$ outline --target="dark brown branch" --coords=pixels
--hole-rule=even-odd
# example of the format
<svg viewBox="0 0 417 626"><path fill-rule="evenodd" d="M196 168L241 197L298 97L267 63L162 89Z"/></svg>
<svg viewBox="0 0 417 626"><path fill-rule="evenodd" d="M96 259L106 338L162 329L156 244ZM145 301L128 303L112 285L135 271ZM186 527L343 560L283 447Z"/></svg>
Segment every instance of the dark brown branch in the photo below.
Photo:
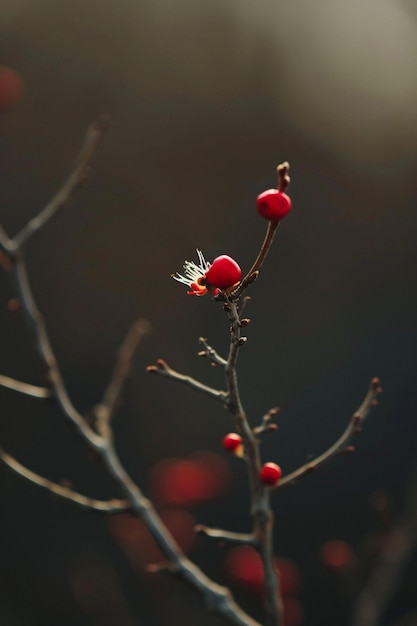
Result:
<svg viewBox="0 0 417 626"><path fill-rule="evenodd" d="M0 375L0 386L16 391L22 394L37 398L47 398L51 396L51 391L49 388L37 386L30 384L22 382L4 375Z"/></svg>
<svg viewBox="0 0 417 626"><path fill-rule="evenodd" d="M98 420L98 429L101 434L104 434L104 430L113 416L115 412L122 393L123 388L131 371L135 353L142 339L149 331L150 325L145 319L138 319L132 326L119 349L117 357L117 362L110 381L105 391L102 402L94 408L94 412Z"/></svg>
<svg viewBox="0 0 417 626"><path fill-rule="evenodd" d="M226 392L212 388L189 376L181 374L172 369L163 359L158 359L156 365L147 366L146 370L151 373L157 373L167 377L177 382L184 384L201 393L207 395L224 403L226 400L227 396Z"/></svg>
<svg viewBox="0 0 417 626"><path fill-rule="evenodd" d="M279 221L268 221L267 231L259 252L249 271L248 272L237 289L231 294L234 299L238 299L245 290L258 276L262 265L271 247L278 227L280 223ZM289 162L284 162L277 166L278 184L279 191L284 192L287 188L290 182L289 171Z"/></svg>
<svg viewBox="0 0 417 626"><path fill-rule="evenodd" d="M44 477L39 475L25 467L12 456L4 451L0 445L0 458L11 470L31 483L41 488L46 490L59 497L70 501L87 510L92 510L105 513L112 514L124 512L130 509L129 503L125 500L113 499L105 501L94 499L80 494L72 489L56 483Z"/></svg>
<svg viewBox="0 0 417 626"><path fill-rule="evenodd" d="M276 488L278 489L291 484L298 479L315 471L319 466L346 451L351 451L348 445L355 436L361 432L361 426L363 422L368 416L373 407L378 403L377 398L382 389L378 378L372 378L368 391L362 403L358 409L353 415L346 429L336 442L323 453L281 479Z"/></svg>
<svg viewBox="0 0 417 626"><path fill-rule="evenodd" d="M267 626L280 626L282 622L282 604L279 594L279 588L278 573L275 566L273 554L273 515L270 504L270 490L260 483L259 476L261 465L259 446L259 442L250 426L241 402L236 369L237 358L241 345L241 325L236 301L230 296L226 301L224 307L230 323L230 346L227 365L225 371L228 393L227 408L234 417L237 431L241 436L244 449L244 457L247 463L251 498L251 512L253 520L253 535L255 539L255 544L262 561L264 572L264 602Z"/></svg>

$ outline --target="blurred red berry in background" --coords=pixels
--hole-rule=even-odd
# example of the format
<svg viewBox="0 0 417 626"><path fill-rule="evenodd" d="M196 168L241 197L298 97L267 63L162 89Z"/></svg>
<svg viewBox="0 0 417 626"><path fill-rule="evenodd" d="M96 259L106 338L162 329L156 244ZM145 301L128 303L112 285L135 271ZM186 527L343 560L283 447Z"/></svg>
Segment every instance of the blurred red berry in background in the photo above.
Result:
<svg viewBox="0 0 417 626"><path fill-rule="evenodd" d="M343 573L349 570L353 565L355 560L355 556L352 549L347 542L340 540L329 540L323 544L320 551L321 561L328 567L340 573Z"/></svg>
<svg viewBox="0 0 417 626"><path fill-rule="evenodd" d="M21 75L13 68L6 66L0 66L0 110L7 110L12 108L18 104L22 98L24 93L24 84Z"/></svg>
<svg viewBox="0 0 417 626"><path fill-rule="evenodd" d="M257 551L252 546L240 546L229 549L226 554L225 567L227 573L232 580L249 589L256 594L262 594L263 568L261 559Z"/></svg>
<svg viewBox="0 0 417 626"><path fill-rule="evenodd" d="M166 505L177 506L187 506L214 499L223 494L230 484L230 475L227 465L219 455L207 452L197 454L187 459L168 459L158 462L151 468L150 477L151 490L155 500Z"/></svg>
<svg viewBox="0 0 417 626"><path fill-rule="evenodd" d="M301 604L296 598L288 597L283 597L283 618L284 626L299 626L303 622L304 616L304 612Z"/></svg>
<svg viewBox="0 0 417 626"><path fill-rule="evenodd" d="M134 516L127 514L121 514L110 517L110 529L114 537L135 568L142 572L148 565L162 562L165 557L154 541L149 531L143 522ZM163 522L183 551L188 552L192 547L196 538L194 530L195 520L190 513L181 509L173 509L162 511L160 515Z"/></svg>
<svg viewBox="0 0 417 626"><path fill-rule="evenodd" d="M279 581L281 594L284 596L292 596L296 594L298 590L300 580L298 570L294 562L289 559L280 557L276 557L275 562L276 567L279 573Z"/></svg>

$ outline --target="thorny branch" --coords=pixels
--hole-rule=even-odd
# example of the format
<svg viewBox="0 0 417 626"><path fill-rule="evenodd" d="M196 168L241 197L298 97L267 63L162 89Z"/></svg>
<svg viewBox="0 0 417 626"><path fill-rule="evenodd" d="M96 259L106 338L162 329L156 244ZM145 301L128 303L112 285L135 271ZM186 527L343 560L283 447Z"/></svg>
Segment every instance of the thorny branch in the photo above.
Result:
<svg viewBox="0 0 417 626"><path fill-rule="evenodd" d="M100 434L95 433L85 419L75 408L67 393L50 341L44 319L32 294L23 252L23 247L30 237L44 226L68 202L87 174L90 161L107 127L104 121L100 120L89 129L75 169L61 189L43 211L23 229L14 239L10 239L0 225L0 247L9 260L9 264L27 322L35 337L38 351L47 369L48 376L54 396L63 413L82 440L102 461L109 474L116 480L127 500L127 504L119 500L111 500L100 505L99 501L87 498L69 489L58 485L30 471L2 450L0 458L12 469L31 482L84 507L105 512L119 512L121 507L130 509L132 513L142 519L170 564L169 570L189 584L201 594L209 610L219 613L231 624L238 626L261 626L237 605L228 589L211 581L204 573L185 556L159 517L154 508L122 466L114 446L110 419L116 407L117 400L129 370L135 345L145 330L144 323L133 329L134 337L130 334L121 350L116 368L98 411ZM11 384L16 391L27 392L26 384ZM203 385L196 384L196 388L208 394L215 391ZM184 376L181 381L193 386L194 380ZM224 401L223 392L216 392L215 396ZM169 372L168 366L165 373Z"/></svg>

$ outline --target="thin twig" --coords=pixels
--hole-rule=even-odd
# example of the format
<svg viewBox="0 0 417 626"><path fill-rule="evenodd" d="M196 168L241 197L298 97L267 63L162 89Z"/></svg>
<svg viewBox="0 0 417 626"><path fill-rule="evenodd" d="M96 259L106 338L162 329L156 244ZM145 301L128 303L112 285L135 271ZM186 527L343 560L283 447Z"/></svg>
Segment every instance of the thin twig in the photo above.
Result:
<svg viewBox="0 0 417 626"><path fill-rule="evenodd" d="M223 391L212 388L189 376L181 374L172 369L163 359L158 359L155 365L151 365L146 368L146 371L153 373L157 373L167 377L177 382L184 384L201 393L209 396L224 403L227 398L227 393Z"/></svg>
<svg viewBox="0 0 417 626"><path fill-rule="evenodd" d="M20 250L32 236L45 226L72 198L75 192L79 189L89 173L90 163L109 126L109 120L103 116L89 127L84 143L76 160L75 167L63 185L51 200L40 212L36 217L32 218L7 246L7 251L13 254Z"/></svg>
<svg viewBox="0 0 417 626"><path fill-rule="evenodd" d="M198 356L206 358L210 361L213 366L219 366L224 368L227 364L227 360L222 357L218 354L216 350L207 343L207 339L203 337L199 337L199 344L200 342L205 349L198 353Z"/></svg>
<svg viewBox="0 0 417 626"><path fill-rule="evenodd" d="M272 407L263 417L260 426L254 428L253 431L256 436L258 436L264 433L276 431L278 427L276 423L271 423L271 420L277 415L279 411L279 407Z"/></svg>
<svg viewBox="0 0 417 626"><path fill-rule="evenodd" d="M131 509L127 500L113 499L105 501L91 498L78 493L72 489L56 483L30 470L19 462L11 455L5 452L0 445L0 458L11 470L31 483L50 492L59 497L70 501L87 510L92 510L105 513L112 514L123 512Z"/></svg>
<svg viewBox="0 0 417 626"><path fill-rule="evenodd" d="M247 273L236 290L231 294L234 299L238 299L245 290L253 281L257 279L260 270L271 247L277 230L280 223L280 221L268 221L268 224L265 236L259 252L249 271ZM289 162L283 162L277 166L278 188L280 192L285 192L290 182L289 171Z"/></svg>
<svg viewBox="0 0 417 626"><path fill-rule="evenodd" d="M102 434L113 416L122 393L124 386L132 368L134 355L142 339L149 331L150 326L148 321L139 318L132 326L118 351L116 364L109 383L105 391L102 402L95 407L94 412L98 420L98 430Z"/></svg>
<svg viewBox="0 0 417 626"><path fill-rule="evenodd" d="M336 442L323 453L281 479L276 488L276 490L294 483L298 479L313 472L324 463L339 455L344 451L352 451L354 448L347 446L350 442L357 434L361 432L361 426L363 422L368 416L370 412L378 403L377 398L382 389L378 378L373 378L370 383L368 391L362 403L358 409L353 415L346 429Z"/></svg>
<svg viewBox="0 0 417 626"><path fill-rule="evenodd" d="M16 391L25 395L28 395L37 398L47 398L51 396L51 391L49 388L37 386L14 379L4 375L0 375L0 386Z"/></svg>
<svg viewBox="0 0 417 626"><path fill-rule="evenodd" d="M36 339L38 351L48 370L48 377L57 400L64 414L84 440L96 451L102 447L103 439L92 430L83 417L76 409L70 399L60 373L57 361L51 345L43 316L40 312L33 297L28 277L23 251L21 250L14 256L14 269L13 274L18 292L27 321Z"/></svg>
<svg viewBox="0 0 417 626"><path fill-rule="evenodd" d="M398 592L404 575L404 571L415 553L417 545L417 469L415 468L408 483L406 494L405 510L400 519L391 531L374 566L370 576L356 603L352 619L351 626L378 626L385 612ZM410 621L410 625L417 622Z"/></svg>

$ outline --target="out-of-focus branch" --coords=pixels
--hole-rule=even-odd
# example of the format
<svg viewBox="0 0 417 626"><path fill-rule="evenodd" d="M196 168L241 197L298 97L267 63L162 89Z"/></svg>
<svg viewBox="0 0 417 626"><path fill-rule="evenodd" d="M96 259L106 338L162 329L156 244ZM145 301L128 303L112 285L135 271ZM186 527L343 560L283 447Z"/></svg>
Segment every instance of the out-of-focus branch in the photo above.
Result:
<svg viewBox="0 0 417 626"><path fill-rule="evenodd" d="M29 326L34 334L39 353L47 368L47 373L56 399L66 417L83 439L96 451L102 447L103 439L91 429L84 418L75 408L69 397L59 369L57 361L51 345L44 319L37 306L32 294L28 277L23 251L21 249L14 257L13 277L19 294L19 298Z"/></svg>
<svg viewBox="0 0 417 626"><path fill-rule="evenodd" d="M4 249L10 254L14 254L19 251L30 238L47 224L72 198L75 193L81 186L89 172L91 161L109 126L109 120L103 116L91 125L87 132L84 143L76 160L75 167L68 178L56 194L51 200L40 212L36 217L32 218L18 234L10 241L2 227L0 231L0 242Z"/></svg>
<svg viewBox="0 0 417 626"><path fill-rule="evenodd" d="M281 479L276 488L277 489L290 485L300 478L315 471L319 466L344 452L349 452L355 449L348 445L351 441L361 430L363 421L367 418L370 412L378 403L377 398L382 389L378 378L373 378L370 383L368 391L362 403L358 409L353 415L346 429L336 442L323 453Z"/></svg>
<svg viewBox="0 0 417 626"><path fill-rule="evenodd" d="M155 365L151 365L146 368L147 372L160 374L180 383L184 384L201 393L209 396L224 403L226 402L227 396L226 392L212 388L189 376L181 374L174 370L162 359L158 359Z"/></svg>
<svg viewBox="0 0 417 626"><path fill-rule="evenodd" d="M93 409L98 421L97 424L98 431L103 434L115 412L127 379L131 371L135 353L142 339L149 331L150 326L148 321L139 318L132 326L118 351L116 363L112 376L104 394L102 402Z"/></svg>
<svg viewBox="0 0 417 626"><path fill-rule="evenodd" d="M252 533L241 533L223 530L223 529L208 527L204 525L197 525L194 530L198 534L210 540L213 540L218 543L232 545L248 545L257 546L256 536Z"/></svg>
<svg viewBox="0 0 417 626"><path fill-rule="evenodd" d="M20 381L17 380L4 375L0 375L0 386L7 388L32 397L39 398L47 398L51 396L51 391L49 388L37 386Z"/></svg>
<svg viewBox="0 0 417 626"><path fill-rule="evenodd" d="M25 227L14 241L9 239L0 225L0 246L9 258L19 296L27 322L35 337L39 353L45 364L57 403L80 437L102 461L109 474L116 480L126 497L130 510L144 522L170 564L170 570L200 593L210 610L222 616L231 624L238 626L262 626L249 616L237 605L228 589L213 582L185 556L163 523L152 505L124 469L114 448L113 437L108 418L114 409L126 371L126 361L115 373L107 399L105 397L107 423L100 434L94 432L82 415L76 410L67 393L48 334L45 322L32 294L22 247L31 236L46 224L68 200L85 176L88 163L104 129L94 125L81 152L81 161L61 190L39 216ZM82 496L50 482L35 475L12 459L9 455L5 455L6 463L23 477L60 495L81 504ZM158 361L158 367L150 368L188 385L208 395L224 402L227 394L207 387L191 378L174 373L163 361ZM132 347L129 339L128 351Z"/></svg>
<svg viewBox="0 0 417 626"><path fill-rule="evenodd" d="M417 470L414 471L409 481L407 489L405 511L400 520L393 528L374 566L368 582L358 598L350 626L379 626L384 613L397 592L402 580L404 571L417 546ZM411 620L410 624L417 623Z"/></svg>
<svg viewBox="0 0 417 626"><path fill-rule="evenodd" d="M19 462L11 455L5 452L0 445L0 458L11 470L31 483L50 492L59 497L70 501L87 510L92 510L105 513L112 514L123 512L131 509L127 500L113 499L104 501L88 497L81 494L68 487L56 483L30 470Z"/></svg>

